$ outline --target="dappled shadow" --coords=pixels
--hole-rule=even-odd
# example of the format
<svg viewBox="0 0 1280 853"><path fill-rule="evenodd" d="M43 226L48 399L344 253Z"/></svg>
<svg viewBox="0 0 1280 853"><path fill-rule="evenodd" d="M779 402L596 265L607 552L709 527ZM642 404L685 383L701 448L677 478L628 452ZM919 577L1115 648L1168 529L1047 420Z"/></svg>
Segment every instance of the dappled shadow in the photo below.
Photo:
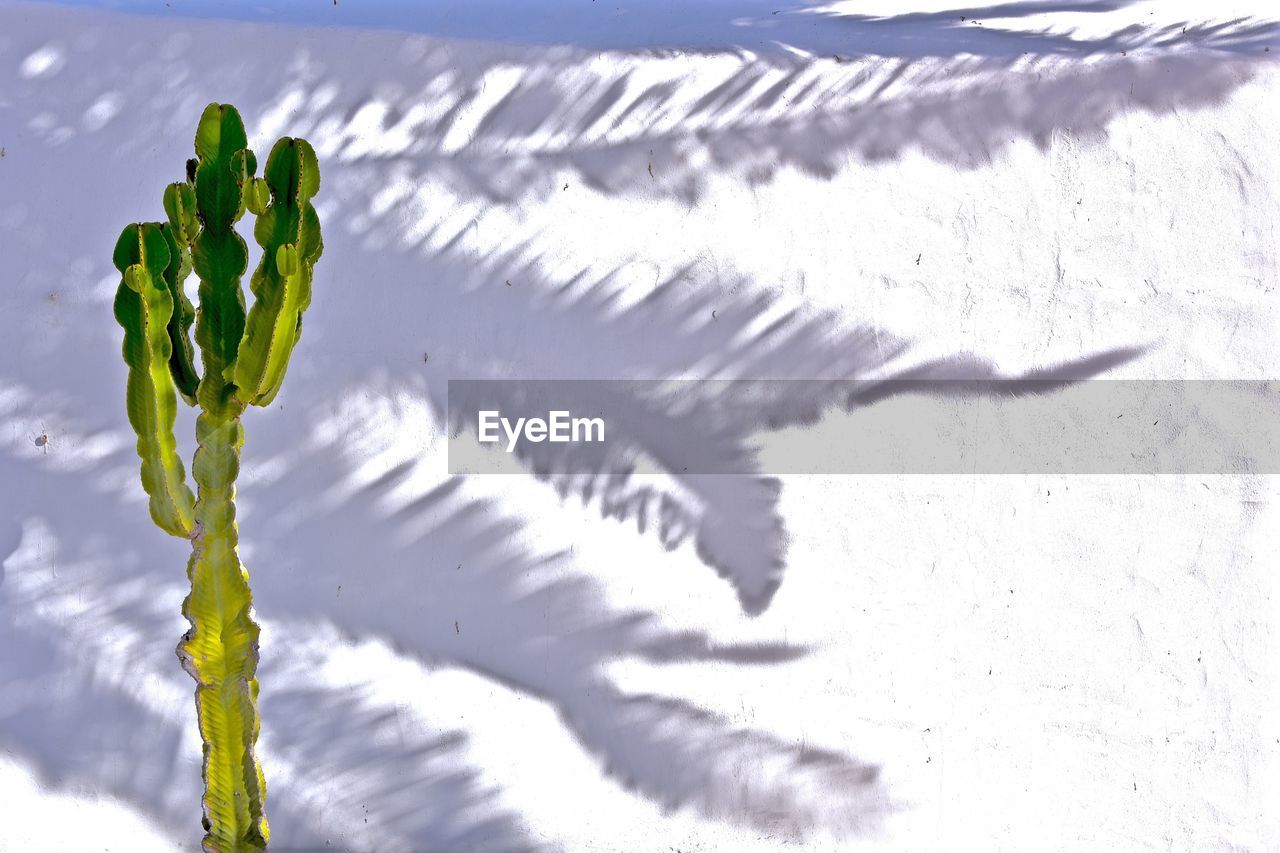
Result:
<svg viewBox="0 0 1280 853"><path fill-rule="evenodd" d="M5 647L31 650L1 661L0 739L57 784L90 783L134 803L178 835L188 833L199 793L189 684L171 656L181 625L183 544L165 540L147 522L122 409L117 331L108 318L115 277L107 262L115 227L159 212L158 191L188 156L192 119L210 99L235 101L262 138L285 132L311 136L324 159L326 247L301 353L279 405L251 422L242 497L246 550L263 625L263 753L272 779L270 815L284 848L323 844L332 833L359 850L540 846L466 748L473 731L438 720L392 703L365 682L331 684L318 676L340 642L388 641L428 688L441 670L460 670L547 705L606 775L656 803L787 837L868 831L892 804L874 767L861 759L739 725L674 694L624 690L608 670L621 660L782 666L805 652L780 639L738 645L607 600L596 577L606 568L534 544L538 516L438 472L447 378L984 378L999 374L992 363L959 352L944 360L916 358L907 343L846 310L821 312L778 298L765 281L633 268L584 269L518 216L521 203L557 192L564 171L608 192L695 196L708 172L761 181L779 166L830 175L848 156L891 157L915 149L966 165L994 155L1009 139L1101 131L1120 110L1194 107L1224 96L1249 75L1249 67L1199 53L1163 52L1080 67L1052 58L962 57L942 65L726 54L696 73L680 57L480 48L460 52L437 40L373 34L309 34L227 27L235 52L164 23L91 16L73 36L66 10L42 11L0 42L7 158L0 166L4 274L15 279L0 326L12 343L0 380L4 482L23 497L22 535L1 529ZM681 487L663 492L607 469L593 483L550 479L610 517L626 517L673 549L688 541L753 613L767 606L783 575L786 539L775 479L759 476L747 443L759 432L875 401L838 399L830 388L792 400L709 400L710 419L657 410L624 425ZM743 478L682 477L673 435L696 449L740 457ZM1135 353L1125 348L1066 367L1076 378L1097 373ZM114 201L93 208L49 190L55 162L58 186ZM461 240L483 221L492 251L478 255ZM93 86L51 85L71 73ZM50 712L49 696L74 696ZM189 456L189 417L179 431Z"/></svg>
<svg viewBox="0 0 1280 853"><path fill-rule="evenodd" d="M116 138L120 153L135 157L186 131L183 119L212 98L235 100L253 120L260 144L284 130L316 140L320 157L350 165L377 165L386 194L413 193L427 175L448 194L433 200L435 209L472 205L480 194L491 203L560 192L562 173L605 192L697 197L708 174L728 173L756 184L789 167L827 178L851 158L877 161L914 151L967 168L988 162L1020 139L1045 147L1057 132L1085 138L1104 135L1113 118L1133 110L1160 113L1215 104L1248 79L1280 36L1276 22L1244 19L1123 28L1104 38L1084 39L1054 33L998 31L959 20L984 8L888 17L803 14L820 32L893 33L879 54L855 49L800 55L723 49L693 63L687 55L648 51L603 55L565 47L470 45L463 51L433 37L321 29L300 40L295 30L224 23L243 48L234 63L221 62L182 30L147 18L101 18L101 31L85 29L74 48L52 27L47 39L8 47L0 61L18 67L32 96L40 96L42 83L91 64L104 81L133 78L149 94L144 110L129 104L130 134ZM45 145L61 146L76 134L101 131L124 113L123 91L85 91L72 103L45 102L18 126ZM99 20L99 12L49 9L41 15L85 26ZM1054 10L1053 4L998 5L1002 18ZM380 57L375 69L343 61L353 44ZM1063 5L1107 12L1120 3ZM107 36L124 19L134 33ZM1000 50L970 42L1009 39Z"/></svg>
<svg viewBox="0 0 1280 853"><path fill-rule="evenodd" d="M1082 35L1073 30L1018 27L1024 19L1065 14L1104 16L1133 5L1135 0L1031 0L954 6L948 9L885 15L848 13L816 0L703 0L693 4L676 0L620 0L598 4L556 3L530 4L521 0L480 0L412 5L390 2L336 4L256 3L251 7L208 0L188 0L176 8L163 0L115 0L114 9L166 17L210 17L264 23L289 23L329 27L380 28L445 38L544 46L567 45L594 50L787 50L830 55L948 58L959 54L993 57L1017 56L1029 52L1080 56L1125 50L1171 38L1228 50L1249 50L1262 45L1257 32L1232 32L1240 22L1188 29L1188 21L1160 29L1131 25L1101 37ZM76 0L63 0L64 5L94 5Z"/></svg>
<svg viewBox="0 0 1280 853"><path fill-rule="evenodd" d="M176 609L186 592L183 543L155 536L143 507L117 493L136 465L125 447L82 464L60 468L58 460L93 442L97 429L81 435L67 428L63 445L50 454L0 456L0 474L7 485L23 489L24 503L22 537L5 560L6 576L0 591L0 632L7 652L0 661L5 700L0 703L0 741L7 751L31 762L45 783L75 789L82 785L127 800L179 839L191 839L199 809L199 756L189 678L175 667ZM266 621L266 653L261 669L264 703L279 710L263 723L263 755L272 770L271 817L276 837L287 845L318 845L338 837L362 850L417 851L425 841L456 848L526 849L532 846L519 819L501 807L497 791L467 762L466 733L419 719L373 696L360 683L341 685L317 678L336 637L322 625L290 620L282 611ZM81 418L48 400L6 385L4 421L12 426L15 411L40 411L60 425ZM276 643L290 653L272 652Z"/></svg>
<svg viewBox="0 0 1280 853"><path fill-rule="evenodd" d="M253 541L254 585L266 641L262 671L263 755L274 781L270 792L275 836L288 846L318 844L328 837L378 851L463 848L522 849L532 844L516 818L501 809L501 796L466 766L465 735L413 717L351 686L317 679L336 640L330 625L349 635L384 638L431 668L460 667L551 704L581 743L623 784L672 808L685 807L782 835L801 835L817 827L847 831L868 828L886 804L875 769L845 757L747 730L673 697L628 694L610 684L608 665L632 656L652 661L719 660L742 666L783 664L804 652L784 643L724 644L698 632L665 630L652 614L611 609L599 596L595 582L562 554L538 554L516 546L524 526L489 503L466 497L461 481L447 480L422 490L414 482L422 463L375 458L388 472L362 484L346 457L375 423L353 416L289 454L287 470L278 480L244 489L243 502L270 537ZM2 664L7 700L0 714L5 747L34 762L46 783L85 783L134 803L170 830L179 833L199 809L189 684L171 656L183 583L181 544L151 534L138 502L117 500L114 474L132 473L128 451L105 454L90 470L58 471L44 456L2 457L6 482L20 484L29 501L23 540L6 562L4 640L13 651ZM100 485L73 498L88 476ZM76 700L48 704L57 695Z"/></svg>
<svg viewBox="0 0 1280 853"><path fill-rule="evenodd" d="M457 479L436 480L427 474L430 465L413 459L396 460L404 450L392 447L364 463L387 471L345 496L343 470L321 461L345 455L390 412L375 409L366 415L341 417L342 427L321 444L311 465L296 465L261 498L267 504L287 495L322 495L283 526L281 537L259 548L257 557L273 567L272 577L256 581L261 611L274 607L310 618L330 618L347 630L384 637L418 658L460 666L551 704L584 748L599 758L603 769L621 782L671 808L692 806L705 814L789 836L801 836L820 827L848 832L869 827L886 804L874 769L835 753L809 763L805 750L765 733L738 728L675 697L632 695L612 684L609 665L633 656L652 661L718 660L743 666L781 664L803 653L782 643L751 645L720 644L700 632L670 632L654 614L609 606L593 576L609 571L607 566L580 566L565 553L531 554L515 544L524 540L523 525L485 502L465 501L466 485ZM276 542L312 542L327 555L322 562ZM308 592L298 594L300 576L305 576ZM750 786L735 782L744 773L750 774Z"/></svg>
<svg viewBox="0 0 1280 853"><path fill-rule="evenodd" d="M812 16L831 27L822 29L827 38L821 46L795 45L822 52L822 48L852 53L915 58L942 58L965 54L983 57L1015 57L1031 54L1051 54L1084 58L1101 54L1123 54L1145 48L1193 47L1231 53L1254 54L1277 41L1275 23L1240 18L1212 23L1185 21L1157 26L1130 24L1101 36L1085 36L1071 30L1024 30L1004 23L1029 17L1067 13L1106 14L1134 4L1131 0L1082 0L1078 2L1055 2L1051 0L1035 0L960 7L940 11L879 15L856 14L822 10Z"/></svg>

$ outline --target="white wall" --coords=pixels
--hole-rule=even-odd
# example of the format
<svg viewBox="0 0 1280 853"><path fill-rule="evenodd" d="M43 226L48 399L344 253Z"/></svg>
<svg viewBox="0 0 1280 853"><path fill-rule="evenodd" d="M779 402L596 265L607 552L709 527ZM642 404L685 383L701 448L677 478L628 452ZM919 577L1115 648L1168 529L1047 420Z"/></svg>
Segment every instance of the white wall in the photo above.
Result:
<svg viewBox="0 0 1280 853"><path fill-rule="evenodd" d="M240 527L263 626L262 744L279 850L658 850L1031 849L1275 849L1280 832L1275 479L1267 477L796 477L719 489L693 484L677 500L692 536L668 551L654 532L529 477L447 477L441 414L448 377L886 376L915 364L972 352L1007 376L1113 349L1144 348L1109 375L1139 378L1270 378L1277 372L1277 227L1280 217L1275 29L1264 22L1207 30L1194 4L1146 4L1003 19L983 13L979 38L946 16L783 21L812 48L610 52L595 46L490 45L434 36L153 17L25 4L0 4L0 692L0 850L197 850L199 775L190 683L171 653L183 626L184 548L149 525L124 412L110 248L124 223L160 216L160 189L181 176L196 116L211 99L238 105L262 154L276 134L306 135L322 155L325 250L298 355L277 406L248 416ZM857 50L833 57L831 33L847 32Z"/></svg>

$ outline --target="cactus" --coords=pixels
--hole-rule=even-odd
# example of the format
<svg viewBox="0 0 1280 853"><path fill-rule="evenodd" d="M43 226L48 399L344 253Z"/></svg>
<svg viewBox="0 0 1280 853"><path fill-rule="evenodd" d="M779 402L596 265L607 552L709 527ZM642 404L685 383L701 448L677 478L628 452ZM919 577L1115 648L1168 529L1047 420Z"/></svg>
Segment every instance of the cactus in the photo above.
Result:
<svg viewBox="0 0 1280 853"><path fill-rule="evenodd" d="M259 629L253 618L249 579L237 553L235 486L244 438L241 416L249 405L267 406L279 391L310 300L313 268L322 250L319 218L311 202L320 187L317 158L306 140L283 138L274 145L261 179L239 114L231 105L210 104L201 116L195 139L196 158L187 162L187 180L169 185L162 196L167 222L130 224L119 237L112 260L122 276L113 310L124 331L123 355L128 368L127 409L141 461L141 478L155 523L165 532L190 540L193 549L187 569L192 588L182 607L190 626L176 648L181 664L196 682L196 704L203 749L203 850L211 853L265 850L270 836L264 809L265 780L255 749L259 729L257 668ZM177 450L174 429L178 397L201 410L196 419L197 448L192 465L194 496ZM255 300L247 315L241 281L248 264L247 246L234 227L247 210L257 218L253 233L264 254L250 282ZM184 284L192 270L199 279L199 309L185 296Z"/></svg>
<svg viewBox="0 0 1280 853"><path fill-rule="evenodd" d="M158 224L134 224L125 228L116 246L113 259L123 278L114 302L114 314L125 331L123 354L129 369L126 404L130 421L138 437L137 450L141 460L141 482L149 497L152 517L163 531L185 538L192 534L195 499L186 483L185 472L177 451L173 430L176 417L176 398L171 372L169 327L173 325L174 301L163 279L165 270L174 264L167 242Z"/></svg>
<svg viewBox="0 0 1280 853"><path fill-rule="evenodd" d="M271 150L264 173L266 179L255 179L250 187L257 220L254 230L255 239L263 250L262 259L250 282L255 301L248 315L244 338L240 345L234 372L237 394L248 403L265 406L273 400L280 387L292 350L301 334L301 316L310 302L313 265L323 249L318 216L310 201L319 188L319 176L316 155L306 140L282 139ZM261 208L264 183L271 201Z"/></svg>

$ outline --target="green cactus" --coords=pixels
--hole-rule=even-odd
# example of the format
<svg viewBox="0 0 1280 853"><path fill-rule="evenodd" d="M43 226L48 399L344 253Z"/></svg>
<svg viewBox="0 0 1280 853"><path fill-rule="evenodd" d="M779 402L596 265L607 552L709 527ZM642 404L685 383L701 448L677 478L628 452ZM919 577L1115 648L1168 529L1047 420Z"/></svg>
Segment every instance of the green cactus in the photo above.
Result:
<svg viewBox="0 0 1280 853"><path fill-rule="evenodd" d="M250 282L255 301L247 317L245 335L239 347L234 373L237 395L247 403L266 406L273 400L280 387L293 348L301 334L301 317L311 299L312 269L323 248L318 216L310 201L320 187L316 155L306 140L285 138L276 143L267 160L264 179L254 179L250 191L253 212L258 214L253 235L263 250L262 259ZM264 183L271 201L262 207Z"/></svg>
<svg viewBox="0 0 1280 853"><path fill-rule="evenodd" d="M129 368L126 403L130 422L138 436L137 451L142 461L141 480L149 499L152 517L160 528L173 535L187 538L192 532L195 499L186 483L185 471L177 452L173 429L176 417L176 397L170 370L171 341L168 327L173 326L174 301L164 282L164 271L174 263L161 227L152 223L126 226L117 243L112 260L123 275L114 303L114 315L125 330L123 356Z"/></svg>
<svg viewBox="0 0 1280 853"><path fill-rule="evenodd" d="M173 183L164 192L164 205L169 221L162 228L172 257L179 261L166 267L164 279L174 301L175 315L169 329L172 351L170 363L172 373L178 392L189 405L194 405L199 379L195 364L190 332L196 313L182 286L192 271L191 244L199 228L195 207L194 187L188 183Z"/></svg>
<svg viewBox="0 0 1280 853"><path fill-rule="evenodd" d="M254 621L248 575L237 554L235 485L244 438L241 416L248 405L267 406L279 391L310 300L313 268L322 250L319 219L310 201L320 187L317 158L306 140L283 138L273 147L263 179L255 177L257 165L238 112L230 105L210 104L201 116L195 139L196 158L187 162L187 181L168 185L162 202L168 222L128 225L116 245L113 260L122 275L113 310L125 332L123 352L128 369L127 408L141 460L141 477L154 521L163 531L192 541L188 572L191 588L182 609L191 626L176 648L182 665L197 683L196 702L204 755L203 850L213 853L265 850L270 835L263 807L265 784L255 748L259 730L257 668L259 628ZM177 396L201 409L196 421L197 450L191 467L197 493L189 489L174 435ZM241 280L247 268L247 246L234 227L246 210L257 217L254 235L264 254L251 280L255 301L247 316ZM184 295L184 283L193 270L199 279L199 309ZM190 334L193 322L201 369L197 369Z"/></svg>

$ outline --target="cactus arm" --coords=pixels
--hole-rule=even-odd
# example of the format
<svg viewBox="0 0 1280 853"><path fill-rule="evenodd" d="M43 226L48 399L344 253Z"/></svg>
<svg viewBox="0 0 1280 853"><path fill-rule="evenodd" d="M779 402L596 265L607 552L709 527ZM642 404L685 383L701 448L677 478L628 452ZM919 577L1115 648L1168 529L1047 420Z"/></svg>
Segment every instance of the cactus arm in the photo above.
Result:
<svg viewBox="0 0 1280 853"><path fill-rule="evenodd" d="M171 345L170 372L178 393L188 405L194 405L199 382L199 375L194 364L194 352L190 337L190 331L195 319L195 309L185 293L183 285L191 269L189 250L176 240L172 228L166 223L160 227L171 252L171 259L163 274L163 280L170 293L174 308L167 329Z"/></svg>
<svg viewBox="0 0 1280 853"><path fill-rule="evenodd" d="M192 271L191 246L200 229L196 214L194 185L181 182L169 185L164 192L163 204L169 221L163 228L171 253L170 265L165 269L165 281L174 300L175 308L169 324L169 333L173 349L169 366L178 392L189 405L194 405L199 382L190 335L195 319L195 309L185 293L184 283Z"/></svg>
<svg viewBox="0 0 1280 853"><path fill-rule="evenodd" d="M196 213L201 227L192 244L192 265L200 281L200 305L196 320L196 343L200 348L204 371L196 395L203 410L225 417L237 416L243 407L233 399L234 389L226 375L233 366L245 324L245 303L240 281L247 267L247 247L233 227L244 211L242 188L247 157L240 154L248 143L240 116L231 105L212 104L203 112L196 135L197 160L189 170L194 172Z"/></svg>
<svg viewBox="0 0 1280 853"><path fill-rule="evenodd" d="M193 528L194 497L186 483L185 470L178 454L174 434L176 398L169 366L172 347L167 328L175 306L163 279L163 272L170 263L169 248L158 224L127 225L118 241L113 259L123 278L114 302L114 315L125 331L122 353L128 368L126 403L129 419L137 437L137 451L141 461L141 482L150 499L150 515L161 529L177 537L189 537Z"/></svg>
<svg viewBox="0 0 1280 853"><path fill-rule="evenodd" d="M204 850L214 853L239 853L265 849L270 834L263 810L265 790L262 770L254 749L259 731L257 667L259 629L252 616L248 575L239 560L234 498L243 434L240 419L203 413L197 417L198 447L192 469L199 493L195 509L196 530L188 572L193 587L182 608L191 626L177 647L178 657L197 683L196 698L199 727L204 746Z"/></svg>
<svg viewBox="0 0 1280 853"><path fill-rule="evenodd" d="M274 399L283 381L294 346L300 338L302 314L310 303L313 268L323 249L319 219L311 200L319 189L319 173L315 152L305 140L285 137L276 143L269 156L262 180L252 180L247 186L250 210L262 204L264 183L271 199L261 211L254 228L255 239L263 249L262 260L250 279L255 301L248 314L244 337L237 354L234 376L238 396L244 403L265 406Z"/></svg>

